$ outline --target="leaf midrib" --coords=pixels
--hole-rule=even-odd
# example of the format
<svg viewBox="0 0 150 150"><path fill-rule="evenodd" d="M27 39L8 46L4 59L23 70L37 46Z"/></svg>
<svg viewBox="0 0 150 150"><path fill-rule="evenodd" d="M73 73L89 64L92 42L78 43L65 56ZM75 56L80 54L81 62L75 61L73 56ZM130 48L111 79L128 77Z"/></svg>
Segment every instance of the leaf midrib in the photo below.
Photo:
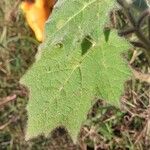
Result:
<svg viewBox="0 0 150 150"><path fill-rule="evenodd" d="M99 0L92 0L92 1L83 6L83 8L76 13L67 20L62 26L62 27L57 30L56 31L56 32L54 32L50 38L50 39L57 34L57 31L58 32L64 28L71 20L77 16L79 16L77 15L84 11L87 7L91 5L97 1Z"/></svg>

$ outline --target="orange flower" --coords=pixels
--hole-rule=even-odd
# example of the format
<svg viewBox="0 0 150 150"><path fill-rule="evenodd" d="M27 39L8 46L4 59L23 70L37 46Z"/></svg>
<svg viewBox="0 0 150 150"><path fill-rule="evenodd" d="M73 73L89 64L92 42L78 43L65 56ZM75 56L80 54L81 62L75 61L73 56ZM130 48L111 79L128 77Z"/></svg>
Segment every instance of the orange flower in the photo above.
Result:
<svg viewBox="0 0 150 150"><path fill-rule="evenodd" d="M35 2L33 2L28 0L21 2L21 8L23 11L25 15L27 21L29 25L34 32L36 37L39 41L43 41L44 37L44 26L46 21L51 13L53 7L55 3L55 0L35 0Z"/></svg>

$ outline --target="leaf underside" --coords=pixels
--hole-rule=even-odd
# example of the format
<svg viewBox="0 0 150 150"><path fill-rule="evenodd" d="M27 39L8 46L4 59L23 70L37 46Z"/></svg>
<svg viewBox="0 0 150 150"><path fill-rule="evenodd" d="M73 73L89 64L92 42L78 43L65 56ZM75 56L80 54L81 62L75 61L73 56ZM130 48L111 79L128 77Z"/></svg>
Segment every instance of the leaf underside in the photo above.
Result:
<svg viewBox="0 0 150 150"><path fill-rule="evenodd" d="M121 55L122 53L130 47L125 40L118 37L115 32L111 32L108 40L106 43L103 31L103 27L108 17L108 11L115 5L114 0L59 0L54 9L52 17L50 17L46 24L46 40L41 46L37 55L37 60L20 81L29 88L30 92L29 98L30 98L27 108L28 112L27 139L38 135L41 133L45 133L46 135L55 128L59 126L65 126L74 140L75 140L80 129L82 122L86 119L86 115L91 107L95 97L107 100L108 103L119 106L119 100L123 91L123 84L128 79L130 72Z"/></svg>

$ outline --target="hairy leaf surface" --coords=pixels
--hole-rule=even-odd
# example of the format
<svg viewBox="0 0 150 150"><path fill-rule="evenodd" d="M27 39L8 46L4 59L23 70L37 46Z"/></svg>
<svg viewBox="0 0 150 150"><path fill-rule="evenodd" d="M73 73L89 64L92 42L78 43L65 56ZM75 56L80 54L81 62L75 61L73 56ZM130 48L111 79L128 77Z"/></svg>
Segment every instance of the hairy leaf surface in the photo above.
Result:
<svg viewBox="0 0 150 150"><path fill-rule="evenodd" d="M23 77L21 81L24 84L30 89L30 99L27 107L28 113L27 138L35 136L41 133L47 134L58 126L65 126L68 130L73 139L75 139L80 129L81 124L85 119L88 112L94 102L95 97L101 98L114 105L119 106L119 100L124 89L123 86L129 75L129 71L121 55L129 46L126 41L118 37L115 31L111 33L107 42L106 43L103 31L103 27L109 12L108 12L114 5L114 0L59 0L55 7L52 17L49 18L46 25L46 40L43 45L41 45L36 61L33 65Z"/></svg>

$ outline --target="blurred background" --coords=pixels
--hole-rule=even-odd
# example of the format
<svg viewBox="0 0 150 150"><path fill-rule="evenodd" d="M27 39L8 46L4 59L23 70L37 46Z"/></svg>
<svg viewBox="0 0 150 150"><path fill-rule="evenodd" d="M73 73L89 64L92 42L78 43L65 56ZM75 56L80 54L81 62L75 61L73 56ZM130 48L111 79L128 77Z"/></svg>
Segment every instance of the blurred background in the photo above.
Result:
<svg viewBox="0 0 150 150"><path fill-rule="evenodd" d="M82 126L78 141L76 145L74 144L64 128L59 128L47 137L43 135L25 142L24 135L25 137L25 130L27 119L26 106L28 102L28 89L22 85L18 84L21 77L32 64L34 62L37 49L40 43L35 39L34 34L26 22L24 16L19 8L21 0L0 0L0 150L78 150L76 149L87 150L146 150L150 149L150 84L146 80L142 81L133 77L126 83L124 95L121 101L122 106L121 110L113 107L100 100L95 104L87 116L87 120ZM109 26L116 29L123 34L122 35L130 41L138 41L133 48L132 48L123 56L134 69L147 75L150 71L148 60L143 50L143 48L135 34L124 34L127 32L122 32L130 26L128 19L124 14L124 11L120 6L111 12L110 19L111 21ZM126 0L127 4L131 7L134 16L140 16L148 7L148 1L140 0ZM144 35L148 38L148 31L149 27L146 18L142 23L141 28Z"/></svg>

